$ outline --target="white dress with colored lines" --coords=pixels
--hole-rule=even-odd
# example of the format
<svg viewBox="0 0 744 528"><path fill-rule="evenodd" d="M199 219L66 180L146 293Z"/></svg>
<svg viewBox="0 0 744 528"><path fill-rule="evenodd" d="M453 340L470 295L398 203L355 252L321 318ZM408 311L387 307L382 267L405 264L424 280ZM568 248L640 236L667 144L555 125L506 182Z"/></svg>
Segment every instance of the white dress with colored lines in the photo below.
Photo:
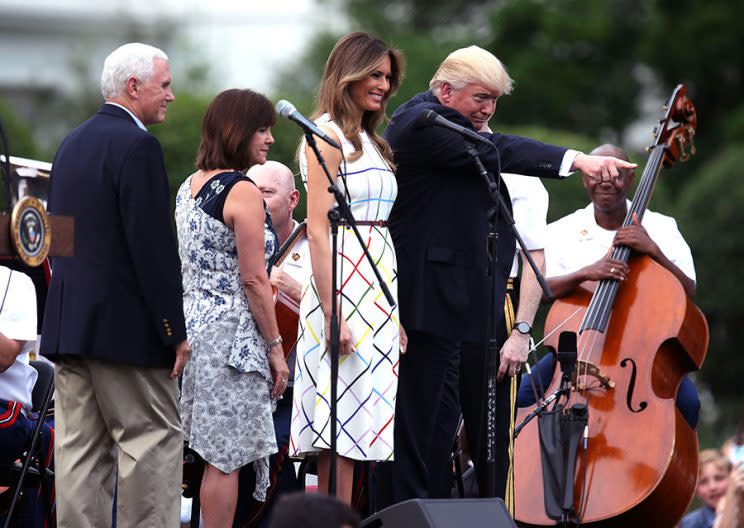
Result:
<svg viewBox="0 0 744 528"><path fill-rule="evenodd" d="M340 357L337 396L337 453L350 459L382 461L393 459L393 432L399 356L399 324L397 307L390 308L352 230L341 226L338 238L338 283L341 290L341 311L349 327L355 352ZM330 351L326 350L324 319L313 277L304 287L301 300L290 441L290 456L296 456L330 448ZM362 133L363 156L341 168L345 177L339 176L338 185L349 201L354 217L358 221L387 220L397 193L397 185L394 174L367 135ZM392 240L387 227L362 225L359 230L384 280L397 303L397 264ZM330 126L340 139L346 158L355 150L337 125L325 114L315 122ZM302 145L300 167L306 184L307 164Z"/></svg>

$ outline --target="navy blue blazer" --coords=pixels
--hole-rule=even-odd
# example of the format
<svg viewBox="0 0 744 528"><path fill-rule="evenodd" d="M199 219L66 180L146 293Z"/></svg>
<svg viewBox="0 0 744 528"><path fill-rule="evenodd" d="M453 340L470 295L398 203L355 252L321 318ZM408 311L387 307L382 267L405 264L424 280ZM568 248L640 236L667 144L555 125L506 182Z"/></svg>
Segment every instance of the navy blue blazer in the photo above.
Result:
<svg viewBox="0 0 744 528"><path fill-rule="evenodd" d="M451 339L483 342L488 336L488 294L493 282L487 275L488 210L494 205L483 180L467 151L463 137L442 127L424 125L418 117L426 110L432 110L455 123L474 130L472 124L460 113L439 103L432 93L428 91L414 97L395 111L385 134L394 152L398 195L388 221L398 260L398 286L401 321L405 328ZM482 133L496 146L477 145L479 156L490 173L511 172L535 176L557 178L565 149L518 136ZM504 221L499 223L498 259L496 288L497 304L502 307L515 247L515 238ZM502 181L500 189L510 207L506 185ZM503 309L499 309L497 316L503 317Z"/></svg>
<svg viewBox="0 0 744 528"><path fill-rule="evenodd" d="M73 257L52 258L52 277L46 304L40 352L53 360L58 356L79 356L143 367L172 367L175 360L174 346L186 338L183 310L181 273L176 241L170 221L170 196L161 147L156 138L138 127L130 115L119 107L104 104L97 114L67 135L56 153L51 171L48 209L51 214L74 216L75 220L75 252Z"/></svg>

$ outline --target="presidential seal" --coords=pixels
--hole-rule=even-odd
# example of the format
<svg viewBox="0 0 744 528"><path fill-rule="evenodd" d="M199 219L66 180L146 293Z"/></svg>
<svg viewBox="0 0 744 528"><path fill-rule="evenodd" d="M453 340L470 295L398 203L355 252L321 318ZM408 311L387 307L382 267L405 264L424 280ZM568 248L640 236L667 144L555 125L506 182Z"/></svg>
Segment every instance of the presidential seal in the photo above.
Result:
<svg viewBox="0 0 744 528"><path fill-rule="evenodd" d="M38 266L46 259L51 245L51 231L48 217L45 208L41 201L34 197L26 196L15 205L12 212L10 230L13 243L17 254L24 263L31 266Z"/></svg>

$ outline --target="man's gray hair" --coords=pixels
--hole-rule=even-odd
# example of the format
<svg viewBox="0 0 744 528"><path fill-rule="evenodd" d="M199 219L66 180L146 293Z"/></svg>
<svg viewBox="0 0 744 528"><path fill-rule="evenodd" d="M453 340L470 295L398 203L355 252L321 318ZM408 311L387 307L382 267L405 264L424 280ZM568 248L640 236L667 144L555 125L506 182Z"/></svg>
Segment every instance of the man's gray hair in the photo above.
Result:
<svg viewBox="0 0 744 528"><path fill-rule="evenodd" d="M104 99L108 99L122 95L126 87L127 78L134 77L146 83L154 71L154 59L161 59L167 61L168 57L162 50L146 44L138 43L129 43L121 46L108 55L104 62L103 70L101 76L101 88Z"/></svg>

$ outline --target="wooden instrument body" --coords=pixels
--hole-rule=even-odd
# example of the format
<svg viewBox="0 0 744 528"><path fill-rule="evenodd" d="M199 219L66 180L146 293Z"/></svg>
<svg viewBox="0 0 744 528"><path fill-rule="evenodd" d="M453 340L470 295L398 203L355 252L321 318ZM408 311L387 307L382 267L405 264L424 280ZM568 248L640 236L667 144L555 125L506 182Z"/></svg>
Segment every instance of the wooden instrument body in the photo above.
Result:
<svg viewBox="0 0 744 528"><path fill-rule="evenodd" d="M685 373L696 369L702 364L708 344L708 329L704 316L688 298L677 278L647 256L631 258L629 275L620 288L606 333L586 329L578 338L579 359L587 358L616 383L613 389L601 387L596 380L587 379L588 389L573 392L575 400L587 403L589 409L588 442L585 468L583 450L579 449L575 473L574 506L584 526L673 526L680 519L693 497L697 478L697 437L675 406L675 395ZM516 518L525 525L546 526L556 525L544 513L543 484L537 424L535 420L524 428L515 443ZM584 285L573 295L555 302L546 321L546 333L581 307L585 308L591 299L591 291ZM577 332L583 310L560 330ZM560 373L558 367L547 394L551 394L560 383ZM519 410L517 421L521 421L533 408ZM557 350L557 337L546 341L546 346ZM579 511L583 485L585 498Z"/></svg>

